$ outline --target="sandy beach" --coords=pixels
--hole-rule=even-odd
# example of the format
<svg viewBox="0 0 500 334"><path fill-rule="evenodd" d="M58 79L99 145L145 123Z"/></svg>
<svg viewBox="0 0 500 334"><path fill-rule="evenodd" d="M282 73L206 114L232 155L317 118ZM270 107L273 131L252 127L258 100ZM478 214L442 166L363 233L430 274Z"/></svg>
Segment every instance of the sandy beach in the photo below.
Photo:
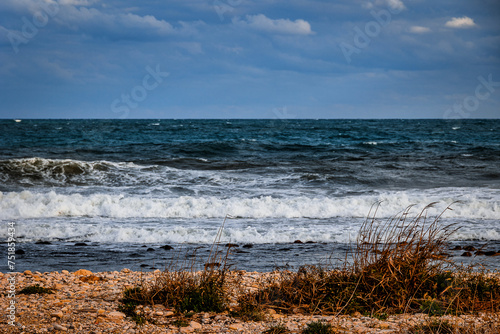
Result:
<svg viewBox="0 0 500 334"><path fill-rule="evenodd" d="M206 313L199 313L185 319L184 327L176 326L177 315L174 310L161 305L147 306L139 306L138 310L148 319L145 325L138 325L123 313L118 311L124 289L136 287L140 282L151 283L162 272L134 272L126 269L120 271L93 273L87 270L52 272L32 272L0 274L0 289L5 292L0 299L0 306L5 313L0 324L0 333L33 333L56 332L81 333L225 333L261 333L274 325L282 324L292 333L299 333L309 322L321 320L328 322L338 333L404 333L405 328L429 321L429 316L425 314L412 314L390 315L385 321L355 313L351 316L330 316L299 314L286 315L278 314L273 310L268 310L265 321L253 322L245 322L230 316L228 312L218 314ZM242 271L233 271L229 277L231 305L235 305L237 291L257 289L262 278L274 274ZM458 317L445 316L440 318L458 324L468 323L477 326L483 323L493 323L500 324L500 314L487 313L475 316L465 315ZM15 286L15 317L14 326L8 324L10 320L6 317L11 300L8 293L12 282ZM36 284L53 290L54 294L18 294L22 288ZM231 281L239 281L238 287L231 285Z"/></svg>

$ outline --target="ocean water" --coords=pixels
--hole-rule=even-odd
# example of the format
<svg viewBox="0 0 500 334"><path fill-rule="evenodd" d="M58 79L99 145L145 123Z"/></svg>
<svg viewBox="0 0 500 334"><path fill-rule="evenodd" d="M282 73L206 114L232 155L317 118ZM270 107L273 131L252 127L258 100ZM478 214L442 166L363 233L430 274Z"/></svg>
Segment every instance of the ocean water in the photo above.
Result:
<svg viewBox="0 0 500 334"><path fill-rule="evenodd" d="M442 224L455 224L460 228L451 238L451 245L473 245L500 252L500 120L161 120L0 120L0 240L8 240L8 222L15 222L17 247L26 253L16 256L16 270L37 270L42 271L83 268L99 271L127 268L149 270L186 257L196 250L200 262L205 258L225 217L229 215L220 241L241 245L231 257L236 268L265 271L278 267L296 268L302 264L340 263L374 204L380 203L376 217L383 221L397 214L410 205L415 205L411 212L416 214L429 203L438 202L428 213L430 219L452 205L441 217ZM500 257L474 258L489 268L500 268ZM460 256L461 252L450 252L456 261L472 261ZM165 251L159 247L168 244L175 250ZM2 243L0 250L7 255L7 245ZM7 271L5 264L0 270Z"/></svg>

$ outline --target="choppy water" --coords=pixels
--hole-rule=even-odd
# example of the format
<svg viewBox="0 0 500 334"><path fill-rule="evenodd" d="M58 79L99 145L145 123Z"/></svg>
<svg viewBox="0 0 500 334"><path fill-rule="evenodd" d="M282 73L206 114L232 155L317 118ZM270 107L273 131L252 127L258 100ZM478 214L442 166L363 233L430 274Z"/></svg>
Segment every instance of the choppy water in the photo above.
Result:
<svg viewBox="0 0 500 334"><path fill-rule="evenodd" d="M222 241L255 245L236 255L236 265L243 269L267 270L276 265L308 263L321 261L346 249L374 203L382 202L377 215L381 218L391 217L409 205L416 204L414 212L431 202L439 202L430 214L437 214L454 201L453 210L445 212L443 223L457 223L461 228L452 238L453 242L500 247L500 120L130 120L0 120L0 218L4 228L0 228L0 238L7 239L7 222L16 221L17 245L27 252L18 258L18 269L60 270L83 266L96 270L144 265L160 267L173 253L158 250L158 246L169 244L184 250L201 247L201 255L213 241L223 218L228 214L235 218L227 221ZM290 243L298 239L317 243L300 245ZM498 267L499 258L485 261ZM89 246L75 247L75 242L86 242ZM51 245L35 244L41 241L50 241ZM156 250L147 253L142 245Z"/></svg>

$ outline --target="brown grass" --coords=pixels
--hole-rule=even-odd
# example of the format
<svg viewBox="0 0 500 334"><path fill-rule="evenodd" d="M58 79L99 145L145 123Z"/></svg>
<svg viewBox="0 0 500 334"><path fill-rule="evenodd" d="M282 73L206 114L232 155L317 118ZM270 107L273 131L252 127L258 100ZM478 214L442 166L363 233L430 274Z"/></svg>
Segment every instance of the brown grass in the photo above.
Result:
<svg viewBox="0 0 500 334"><path fill-rule="evenodd" d="M447 259L444 255L449 237L457 230L453 225L442 226L439 219L446 210L432 219L427 216L430 204L414 216L410 216L411 206L396 216L383 222L376 219L377 206L361 227L351 259L341 269L331 269L319 266L303 266L297 271L278 271L262 280L258 289L252 292L239 291L238 306L231 310L231 314L244 320L263 320L269 308L281 313L340 314L351 314L356 312L382 319L386 318L388 314L409 313L425 313L435 315L492 312L500 312L500 281L497 275L458 266ZM135 288L125 291L123 303L133 317L136 304L162 304L175 309L180 313L193 312L221 312L229 309L229 261L230 247L222 252L220 241L225 222L224 220L203 269L197 271L194 267L194 255L188 262L171 264L150 284L142 283ZM446 331L446 325L436 326L430 323L422 328L415 327L410 333L456 333ZM232 281L233 288L239 284ZM483 333L478 329L475 333Z"/></svg>
<svg viewBox="0 0 500 334"><path fill-rule="evenodd" d="M172 262L166 268L150 285L142 281L136 288L125 290L123 304L161 304L175 309L179 312L221 312L227 309L228 303L227 288L226 284L230 266L228 259L230 248L225 251L220 250L220 240L226 219L224 219L203 269L199 270L195 267L196 254L188 254L189 260Z"/></svg>
<svg viewBox="0 0 500 334"><path fill-rule="evenodd" d="M408 328L399 330L399 334L498 334L500 329L500 323L498 319L494 319L480 322L472 321L467 321L459 324L451 322L447 320L437 319L433 319L421 324L412 326Z"/></svg>
<svg viewBox="0 0 500 334"><path fill-rule="evenodd" d="M434 315L453 313L488 311L495 312L500 310L500 282L483 272L472 274L448 261L443 254L447 246L447 240L456 230L453 225L443 226L438 222L443 212L429 222L427 214L430 204L414 217L410 219L410 206L397 216L385 222L379 223L375 218L376 208L372 217L366 220L359 233L351 263L340 269L330 270L317 266L303 266L297 272L283 271L279 273L278 278L263 283L263 287L256 292L244 294L238 299L243 311L250 312L261 311L266 308L271 308L284 313L295 313L300 312L330 314L349 314L357 311L375 316L391 313L424 312Z"/></svg>

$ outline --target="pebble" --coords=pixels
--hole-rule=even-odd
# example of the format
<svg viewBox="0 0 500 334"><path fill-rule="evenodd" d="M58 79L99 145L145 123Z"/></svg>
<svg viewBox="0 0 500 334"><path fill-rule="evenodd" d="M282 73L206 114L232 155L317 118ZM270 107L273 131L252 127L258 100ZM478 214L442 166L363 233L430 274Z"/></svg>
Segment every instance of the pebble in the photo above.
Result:
<svg viewBox="0 0 500 334"><path fill-rule="evenodd" d="M178 319L176 313L163 305L150 305L138 307L137 311L146 315L147 323L140 326L119 310L123 290L127 287L135 287L140 282L153 283L161 273L157 272L134 272L128 269L94 274L88 270L82 269L70 275L68 271L45 273L26 271L22 273L0 274L0 290L6 291L8 284L7 278L15 275L17 290L40 281L42 285L56 288L53 295L18 295L16 320L19 324L19 333L44 333L56 331L80 334L92 333L96 334L121 333L131 334L188 333L262 333L273 325L282 324L293 333L300 333L310 321L326 321L331 324L336 333L364 333L377 334L402 332L403 328L430 320L426 314L412 314L392 315L384 321L364 316L358 312L350 316L331 316L301 314L300 308L293 314L278 314L272 309L266 309L267 320L259 322L242 322L226 313L202 313L193 315L189 320L189 326L179 328L172 325L172 321ZM252 288L256 289L262 286L263 282L279 276L272 273L263 273L236 271L229 281L238 283L229 287L229 292L234 304L238 293ZM463 315L456 317L446 317L450 321L463 323L473 321L478 323L488 318L497 319L500 323L500 314L484 314L479 316ZM5 322L0 322L0 333L12 333L12 328ZM6 309L10 301L5 294L0 296L0 308ZM81 277L87 277L89 272L92 276L104 278L96 281L82 282Z"/></svg>
<svg viewBox="0 0 500 334"><path fill-rule="evenodd" d="M52 317L62 318L63 317L63 313L62 311L58 311L60 312L52 313L49 315Z"/></svg>
<svg viewBox="0 0 500 334"><path fill-rule="evenodd" d="M85 276L92 275L92 272L88 270L82 269L75 271L74 274L76 276Z"/></svg>
<svg viewBox="0 0 500 334"><path fill-rule="evenodd" d="M66 331L67 331L67 328L63 326L58 324L54 324L53 327L55 330Z"/></svg>
<svg viewBox="0 0 500 334"><path fill-rule="evenodd" d="M197 329L201 329L202 327L202 325L200 323L193 321L190 322L190 327L196 330Z"/></svg>

